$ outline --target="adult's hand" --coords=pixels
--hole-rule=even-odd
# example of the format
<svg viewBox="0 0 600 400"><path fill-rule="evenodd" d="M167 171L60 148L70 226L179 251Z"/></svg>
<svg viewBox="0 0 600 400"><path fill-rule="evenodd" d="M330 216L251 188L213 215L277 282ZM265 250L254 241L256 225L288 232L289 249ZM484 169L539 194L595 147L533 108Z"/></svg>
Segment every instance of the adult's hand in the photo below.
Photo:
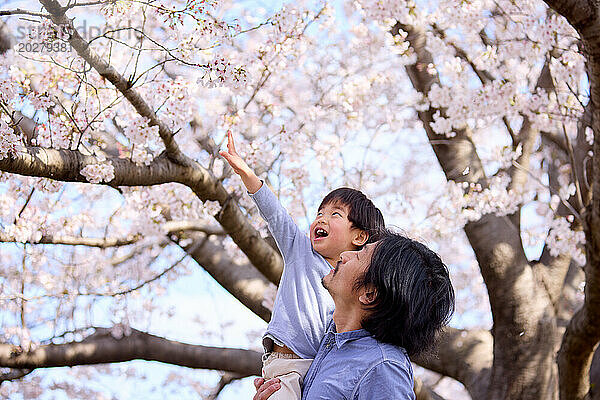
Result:
<svg viewBox="0 0 600 400"><path fill-rule="evenodd" d="M257 378L254 380L254 384L257 390L257 392L253 398L253 400L265 400L269 398L272 394L280 388L280 381L277 377L266 381L262 378Z"/></svg>

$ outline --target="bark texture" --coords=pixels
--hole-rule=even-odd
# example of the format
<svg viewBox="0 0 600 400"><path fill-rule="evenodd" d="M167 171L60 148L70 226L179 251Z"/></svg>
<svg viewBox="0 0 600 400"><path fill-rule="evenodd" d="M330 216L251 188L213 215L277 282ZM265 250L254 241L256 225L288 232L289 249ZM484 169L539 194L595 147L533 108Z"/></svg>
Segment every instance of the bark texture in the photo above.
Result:
<svg viewBox="0 0 600 400"><path fill-rule="evenodd" d="M567 327L558 356L558 363L560 379L560 399L584 399L590 390L589 375L594 350L600 339L600 156L600 84L600 13L598 2L589 0L546 0L546 3L558 13L566 18L579 34L582 42L590 86L590 101L587 107L591 109L591 124L594 134L593 155L591 166L592 173L591 182L591 199L586 205L584 227L586 237L585 296L584 304L577 312Z"/></svg>
<svg viewBox="0 0 600 400"><path fill-rule="evenodd" d="M96 328L96 332L79 343L55 344L40 346L30 351L25 351L19 347L7 344L0 344L0 363L3 367L26 370L28 369L123 362L138 359L156 361L193 368L212 369L233 372L246 376L260 374L262 364L260 352L249 350L211 347L181 343L135 330L121 337L111 334L111 329L101 328Z"/></svg>
<svg viewBox="0 0 600 400"><path fill-rule="evenodd" d="M491 361L491 369L479 368L475 375L458 377L475 399L547 399L552 398L552 379L556 326L551 298L541 276L536 274L526 258L521 241L518 219L488 214L465 225L464 230L474 252L487 288L493 316L493 346L483 358ZM485 187L487 179L468 128L455 129L455 136L441 141L430 125L436 112L445 115L445 110L431 107L417 113L438 160L448 180L456 182L478 183ZM426 96L433 84L440 84L438 76L428 72L426 66L433 62L433 57L425 48L426 35L423 28L397 24L392 31L405 30L408 34L407 38L416 56L416 63L406 67L407 73L415 89ZM520 161L526 164L537 133L532 132L528 123L524 121L518 140L524 146ZM516 169L512 171L512 187L523 185L526 178L520 170ZM568 264L562 268L565 275ZM484 373L489 379L482 380ZM547 78L540 76L540 82ZM464 383L471 381L475 384Z"/></svg>

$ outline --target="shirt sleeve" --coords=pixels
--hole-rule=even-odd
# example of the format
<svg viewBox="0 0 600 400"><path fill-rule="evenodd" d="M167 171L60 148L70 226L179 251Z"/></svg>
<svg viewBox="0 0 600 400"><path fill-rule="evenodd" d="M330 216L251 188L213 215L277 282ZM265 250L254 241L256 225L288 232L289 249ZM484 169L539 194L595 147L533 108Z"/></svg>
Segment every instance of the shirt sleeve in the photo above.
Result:
<svg viewBox="0 0 600 400"><path fill-rule="evenodd" d="M287 211L281 204L272 191L263 183L259 190L250 196L256 204L260 214L266 222L269 230L273 236L281 252L284 259L288 259L294 245L298 245L302 241L305 245L310 247L310 241L300 230Z"/></svg>
<svg viewBox="0 0 600 400"><path fill-rule="evenodd" d="M352 400L415 400L415 395L413 385L413 379L411 370L405 365L389 361L383 361L372 368L367 372L359 382Z"/></svg>

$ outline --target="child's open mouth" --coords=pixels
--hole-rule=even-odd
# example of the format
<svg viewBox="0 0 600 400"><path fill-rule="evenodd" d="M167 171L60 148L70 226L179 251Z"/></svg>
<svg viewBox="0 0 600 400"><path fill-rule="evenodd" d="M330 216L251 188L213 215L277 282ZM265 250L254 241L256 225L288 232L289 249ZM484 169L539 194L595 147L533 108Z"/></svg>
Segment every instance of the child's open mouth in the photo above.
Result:
<svg viewBox="0 0 600 400"><path fill-rule="evenodd" d="M320 239L328 236L327 230L326 232L323 228L316 228L315 231L315 239Z"/></svg>

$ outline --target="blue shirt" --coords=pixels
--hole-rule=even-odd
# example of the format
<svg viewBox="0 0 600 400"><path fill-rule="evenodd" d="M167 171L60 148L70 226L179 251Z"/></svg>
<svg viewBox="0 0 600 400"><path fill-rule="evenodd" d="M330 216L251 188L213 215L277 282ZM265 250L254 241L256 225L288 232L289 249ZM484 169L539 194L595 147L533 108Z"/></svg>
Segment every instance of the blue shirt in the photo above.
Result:
<svg viewBox="0 0 600 400"><path fill-rule="evenodd" d="M321 343L319 350L304 379L302 394L302 400L314 400L318 399L337 400L345 399L350 400L415 400L412 366L406 352L403 348L380 342L376 340L364 329L340 333L336 333L335 324L331 321L327 332Z"/></svg>
<svg viewBox="0 0 600 400"><path fill-rule="evenodd" d="M292 350L299 356L306 359L315 358L334 308L333 300L321 283L321 278L331 271L331 266L323 257L313 250L309 237L300 230L276 197L264 183L256 193L250 195L256 204L279 248L284 260L284 268L275 301L270 322L265 335L272 336Z"/></svg>

